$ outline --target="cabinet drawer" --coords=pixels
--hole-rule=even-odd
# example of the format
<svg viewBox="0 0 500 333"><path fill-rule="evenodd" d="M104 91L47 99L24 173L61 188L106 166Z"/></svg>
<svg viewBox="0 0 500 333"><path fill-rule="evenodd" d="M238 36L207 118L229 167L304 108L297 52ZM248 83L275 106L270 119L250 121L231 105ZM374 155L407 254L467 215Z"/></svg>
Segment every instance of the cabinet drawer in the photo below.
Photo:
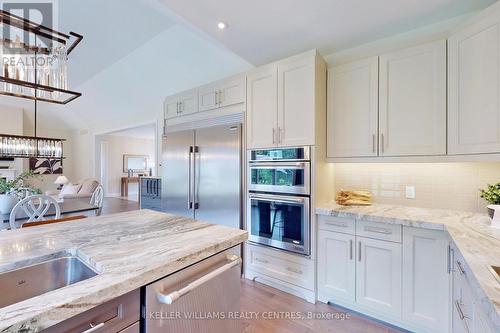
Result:
<svg viewBox="0 0 500 333"><path fill-rule="evenodd" d="M247 247L247 260L248 268L252 270L301 287L312 290L314 289L314 269L313 262L309 259L286 253L280 253L271 249L249 245Z"/></svg>
<svg viewBox="0 0 500 333"><path fill-rule="evenodd" d="M105 303L42 331L48 333L83 332L97 326L101 327L95 330L96 333L115 333L125 329L134 324L140 320L140 291L139 289ZM125 332L129 333L126 329Z"/></svg>
<svg viewBox="0 0 500 333"><path fill-rule="evenodd" d="M355 231L356 221L353 219L344 218L329 216L319 216L319 229L329 231L344 233L354 235Z"/></svg>
<svg viewBox="0 0 500 333"><path fill-rule="evenodd" d="M356 221L356 235L369 238L384 240L401 243L402 237L402 225L394 225L390 224L373 222L363 221Z"/></svg>

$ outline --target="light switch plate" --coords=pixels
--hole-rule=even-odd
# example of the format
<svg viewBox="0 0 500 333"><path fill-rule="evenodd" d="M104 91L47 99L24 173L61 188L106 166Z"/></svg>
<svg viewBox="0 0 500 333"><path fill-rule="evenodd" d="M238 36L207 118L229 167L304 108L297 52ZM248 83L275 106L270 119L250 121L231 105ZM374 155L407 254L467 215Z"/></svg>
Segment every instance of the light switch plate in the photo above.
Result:
<svg viewBox="0 0 500 333"><path fill-rule="evenodd" d="M415 193L415 186L406 186L406 198L409 199L415 199L416 194Z"/></svg>

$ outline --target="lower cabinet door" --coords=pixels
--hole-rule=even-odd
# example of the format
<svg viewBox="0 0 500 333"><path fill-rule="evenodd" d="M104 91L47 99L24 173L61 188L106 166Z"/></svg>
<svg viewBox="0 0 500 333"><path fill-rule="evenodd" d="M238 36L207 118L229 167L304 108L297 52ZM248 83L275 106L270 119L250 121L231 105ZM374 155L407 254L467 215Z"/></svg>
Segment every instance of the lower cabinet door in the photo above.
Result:
<svg viewBox="0 0 500 333"><path fill-rule="evenodd" d="M321 230L318 237L318 292L321 300L325 300L333 302L340 300L351 302L355 302L355 236L351 235Z"/></svg>
<svg viewBox="0 0 500 333"><path fill-rule="evenodd" d="M401 286L402 274L401 244L397 243L361 237L357 237L356 266L356 302L360 305L382 314L397 317L401 317L401 308L402 288Z"/></svg>
<svg viewBox="0 0 500 333"><path fill-rule="evenodd" d="M403 320L414 325L436 333L449 333L450 285L451 278L448 248L449 242L445 232L425 229L405 227L403 233Z"/></svg>

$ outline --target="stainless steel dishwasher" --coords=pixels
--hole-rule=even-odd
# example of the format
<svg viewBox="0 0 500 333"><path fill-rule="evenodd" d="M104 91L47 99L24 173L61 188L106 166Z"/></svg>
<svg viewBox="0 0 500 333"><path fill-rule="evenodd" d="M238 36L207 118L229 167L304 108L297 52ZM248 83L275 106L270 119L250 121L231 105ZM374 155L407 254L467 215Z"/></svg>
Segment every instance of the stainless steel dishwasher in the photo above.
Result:
<svg viewBox="0 0 500 333"><path fill-rule="evenodd" d="M227 333L241 332L241 327L237 317L240 310L240 293L241 259L233 248L222 252L147 286L142 314L145 323L144 327L146 333L169 332Z"/></svg>

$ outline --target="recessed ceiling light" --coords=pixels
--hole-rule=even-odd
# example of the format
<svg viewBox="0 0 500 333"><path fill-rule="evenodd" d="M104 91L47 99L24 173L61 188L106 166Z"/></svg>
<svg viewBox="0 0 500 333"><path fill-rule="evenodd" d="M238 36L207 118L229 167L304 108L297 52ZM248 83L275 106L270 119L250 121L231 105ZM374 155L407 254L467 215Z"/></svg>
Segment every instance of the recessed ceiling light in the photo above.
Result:
<svg viewBox="0 0 500 333"><path fill-rule="evenodd" d="M219 22L217 25L217 26L219 30L223 30L227 27L226 23L222 22Z"/></svg>

